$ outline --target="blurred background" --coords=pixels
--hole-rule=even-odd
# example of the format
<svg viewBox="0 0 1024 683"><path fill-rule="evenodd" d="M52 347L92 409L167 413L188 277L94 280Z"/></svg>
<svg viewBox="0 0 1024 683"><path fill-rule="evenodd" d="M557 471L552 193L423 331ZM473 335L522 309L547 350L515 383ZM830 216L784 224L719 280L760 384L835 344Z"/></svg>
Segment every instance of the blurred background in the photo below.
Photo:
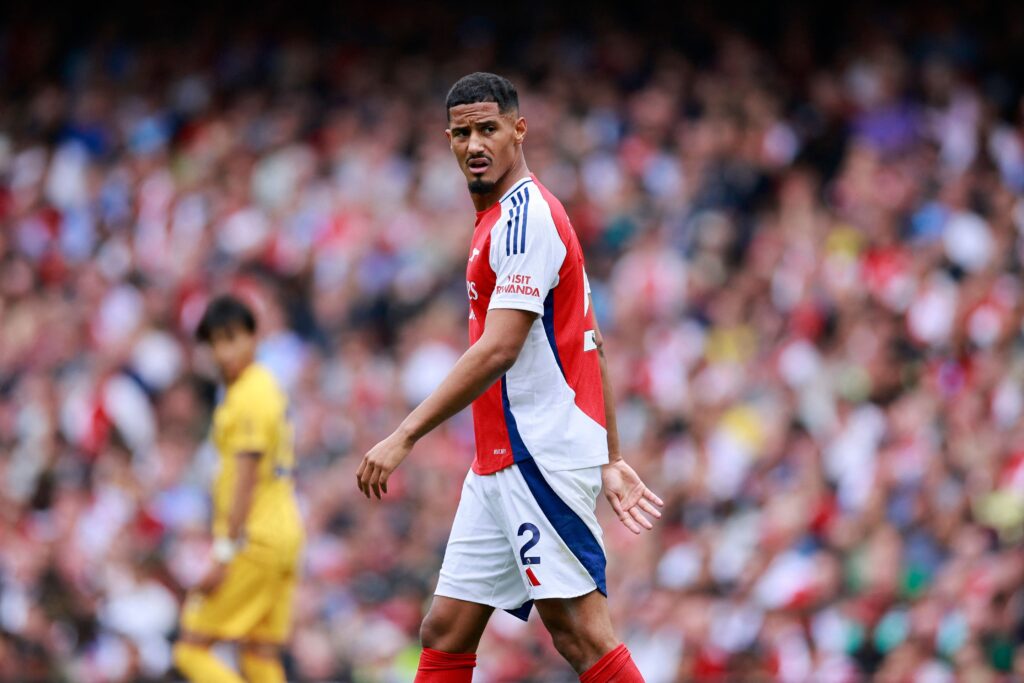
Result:
<svg viewBox="0 0 1024 683"><path fill-rule="evenodd" d="M465 263L473 206L443 137L446 89L465 72L494 69L516 82L530 130L525 152L531 169L565 203L585 250L597 311L607 342L625 455L668 504L656 531L634 538L601 501L614 622L650 681L1024 681L1024 344L1021 263L1024 247L1024 11L1019 3L837 3L833 6L651 3L571 10L531 1L504 6L340 3L319 10L272 4L143 3L6 8L0 26L0 681L171 681L170 645L184 588L197 579L207 550L207 488L216 459L206 438L216 382L210 361L190 339L210 295L233 290L256 303L263 337L259 354L290 391L297 425L298 483L309 539L287 666L292 681L411 682L418 657L417 627L429 600L472 447L472 425L464 413L422 441L396 475L385 503L365 501L354 487L354 469L363 454L436 385L466 346ZM574 681L540 624L496 615L481 647L478 682Z"/></svg>

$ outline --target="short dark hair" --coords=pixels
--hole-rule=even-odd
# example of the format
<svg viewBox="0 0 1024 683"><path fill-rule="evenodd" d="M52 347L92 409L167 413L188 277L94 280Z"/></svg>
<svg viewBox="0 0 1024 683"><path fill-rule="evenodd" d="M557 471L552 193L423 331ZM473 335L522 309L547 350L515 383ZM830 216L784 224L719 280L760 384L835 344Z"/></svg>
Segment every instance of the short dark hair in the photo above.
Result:
<svg viewBox="0 0 1024 683"><path fill-rule="evenodd" d="M495 102L502 114L518 111L519 106L518 93L512 82L501 76L486 72L475 72L460 78L449 91L446 100L446 111L456 106L484 102Z"/></svg>
<svg viewBox="0 0 1024 683"><path fill-rule="evenodd" d="M213 299L207 307L196 329L196 337L198 341L208 344L216 331L236 327L240 327L250 334L254 334L256 330L256 320L251 308L234 295L222 295Z"/></svg>

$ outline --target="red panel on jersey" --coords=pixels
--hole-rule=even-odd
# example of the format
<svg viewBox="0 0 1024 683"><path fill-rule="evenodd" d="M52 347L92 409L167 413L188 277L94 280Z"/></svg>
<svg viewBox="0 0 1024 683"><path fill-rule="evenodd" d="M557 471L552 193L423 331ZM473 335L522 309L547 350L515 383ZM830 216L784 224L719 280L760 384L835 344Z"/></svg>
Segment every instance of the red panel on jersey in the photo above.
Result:
<svg viewBox="0 0 1024 683"><path fill-rule="evenodd" d="M472 469L479 474L493 473L511 465L514 460L503 411L500 380L494 384L472 403L472 409L477 450ZM496 204L484 211L478 213L467 268L467 291L470 303L469 332L470 345L475 344L483 334L487 312L495 283L495 275L489 264L490 236L492 228L501 215L500 204Z"/></svg>
<svg viewBox="0 0 1024 683"><path fill-rule="evenodd" d="M593 309L588 307L584 316L578 308L585 296L584 283L582 276L584 261L581 248L562 205L549 191L538 183L542 195L552 208L552 216L567 251L565 260L559 272L559 285L552 290L554 336L556 341L559 359L568 384L575 392L575 404L587 415L602 426L606 426L606 421L600 367L595 352L585 352L582 341L587 331L596 329Z"/></svg>

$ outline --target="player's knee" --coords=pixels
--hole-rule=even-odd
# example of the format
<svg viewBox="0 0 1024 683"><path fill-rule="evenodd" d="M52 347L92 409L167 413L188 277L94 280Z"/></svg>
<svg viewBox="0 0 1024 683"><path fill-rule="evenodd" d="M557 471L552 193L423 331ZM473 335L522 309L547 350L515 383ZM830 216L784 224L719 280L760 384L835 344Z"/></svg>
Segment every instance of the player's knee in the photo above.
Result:
<svg viewBox="0 0 1024 683"><path fill-rule="evenodd" d="M257 659L273 661L279 661L281 656L281 648L275 644L246 642L242 644L241 648L242 656Z"/></svg>
<svg viewBox="0 0 1024 683"><path fill-rule="evenodd" d="M548 624L548 629L556 649L569 664L578 672L582 672L617 645L613 633L604 633L597 629L589 628L584 624L556 624Z"/></svg>
<svg viewBox="0 0 1024 683"><path fill-rule="evenodd" d="M175 643L172 649L172 658L175 665L180 671L185 672L189 670L197 655L201 654L203 647L194 643L179 639Z"/></svg>
<svg viewBox="0 0 1024 683"><path fill-rule="evenodd" d="M461 633L457 623L456 615L432 606L421 624L420 631L420 639L423 647L445 652L454 653L470 652L474 650L471 634Z"/></svg>
<svg viewBox="0 0 1024 683"><path fill-rule="evenodd" d="M421 623L419 633L422 647L427 648L441 650L443 642L448 634L450 626L449 620L442 614L431 608Z"/></svg>
<svg viewBox="0 0 1024 683"><path fill-rule="evenodd" d="M280 652L278 647L259 645L254 647L243 647L240 659L241 668L246 680L252 683L285 683L283 668L280 661Z"/></svg>
<svg viewBox="0 0 1024 683"><path fill-rule="evenodd" d="M565 660L578 670L579 664L585 657L585 647L584 638L578 633L570 629L557 627L553 628L548 627L549 632L556 650L560 653Z"/></svg>

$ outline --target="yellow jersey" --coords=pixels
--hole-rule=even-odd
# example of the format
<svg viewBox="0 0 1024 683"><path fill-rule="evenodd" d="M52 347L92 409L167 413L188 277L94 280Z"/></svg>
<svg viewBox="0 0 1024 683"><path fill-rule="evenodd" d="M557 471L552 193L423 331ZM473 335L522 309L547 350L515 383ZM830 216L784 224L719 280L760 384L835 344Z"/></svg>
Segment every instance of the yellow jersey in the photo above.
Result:
<svg viewBox="0 0 1024 683"><path fill-rule="evenodd" d="M246 549L276 561L293 562L297 559L303 540L301 519L294 493L293 472L294 463L293 428L287 415L288 403L286 396L268 369L254 362L229 386L213 417L213 440L219 454L220 468L213 486L213 532L215 536L227 535L229 514L237 478L237 457L239 453L258 453L260 457L256 484L244 529Z"/></svg>

